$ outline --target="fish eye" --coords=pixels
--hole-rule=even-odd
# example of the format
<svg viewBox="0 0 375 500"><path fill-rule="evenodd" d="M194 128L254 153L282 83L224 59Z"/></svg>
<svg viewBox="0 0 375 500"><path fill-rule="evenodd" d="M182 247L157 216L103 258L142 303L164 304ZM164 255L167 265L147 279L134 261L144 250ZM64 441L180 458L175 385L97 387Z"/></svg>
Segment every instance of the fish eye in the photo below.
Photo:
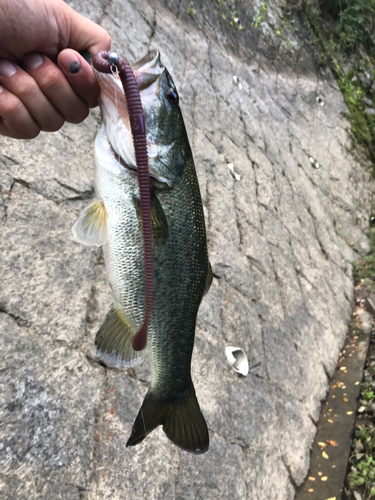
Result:
<svg viewBox="0 0 375 500"><path fill-rule="evenodd" d="M177 107L179 103L179 97L176 91L171 87L166 91L166 97L168 101L171 105L173 107Z"/></svg>

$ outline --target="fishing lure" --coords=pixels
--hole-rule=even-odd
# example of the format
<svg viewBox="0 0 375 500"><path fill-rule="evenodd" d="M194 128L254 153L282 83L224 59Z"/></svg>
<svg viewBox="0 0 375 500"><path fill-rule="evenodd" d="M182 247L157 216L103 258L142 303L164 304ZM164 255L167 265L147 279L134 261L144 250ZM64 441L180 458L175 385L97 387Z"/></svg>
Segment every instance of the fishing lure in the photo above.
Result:
<svg viewBox="0 0 375 500"><path fill-rule="evenodd" d="M152 308L153 289L152 252L151 214L150 187L145 126L144 121L142 105L135 77L130 65L124 58L113 52L102 51L93 56L92 61L92 65L98 72L109 73L113 72L118 73L123 87L128 109L136 159L138 181L141 200L141 209L145 263L146 293L144 320L143 325L134 337L132 346L135 351L139 351L145 348L147 341L147 330Z"/></svg>

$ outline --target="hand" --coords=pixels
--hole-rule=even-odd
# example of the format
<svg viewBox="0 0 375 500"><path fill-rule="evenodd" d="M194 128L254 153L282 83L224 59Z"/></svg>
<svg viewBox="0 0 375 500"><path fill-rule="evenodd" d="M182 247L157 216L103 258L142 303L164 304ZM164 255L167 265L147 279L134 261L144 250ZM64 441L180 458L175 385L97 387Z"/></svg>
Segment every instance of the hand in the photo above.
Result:
<svg viewBox="0 0 375 500"><path fill-rule="evenodd" d="M109 49L111 42L109 34L102 28L76 12L61 0L0 0L0 134L19 139L28 139L36 137L40 131L56 131L66 122L79 123L85 119L91 107L96 106L99 89L93 70L78 51L87 50L92 53Z"/></svg>

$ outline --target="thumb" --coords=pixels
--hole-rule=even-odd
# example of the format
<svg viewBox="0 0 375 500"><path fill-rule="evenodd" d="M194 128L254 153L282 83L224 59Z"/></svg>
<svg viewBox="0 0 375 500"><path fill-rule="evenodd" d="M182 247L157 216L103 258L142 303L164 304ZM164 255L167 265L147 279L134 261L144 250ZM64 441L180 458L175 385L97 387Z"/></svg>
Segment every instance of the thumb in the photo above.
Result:
<svg viewBox="0 0 375 500"><path fill-rule="evenodd" d="M69 38L64 44L64 48L72 48L78 52L86 50L94 54L102 50L109 50L111 45L111 38L109 34L105 29L78 13L69 6L63 2L64 6L64 15L66 24L68 28Z"/></svg>

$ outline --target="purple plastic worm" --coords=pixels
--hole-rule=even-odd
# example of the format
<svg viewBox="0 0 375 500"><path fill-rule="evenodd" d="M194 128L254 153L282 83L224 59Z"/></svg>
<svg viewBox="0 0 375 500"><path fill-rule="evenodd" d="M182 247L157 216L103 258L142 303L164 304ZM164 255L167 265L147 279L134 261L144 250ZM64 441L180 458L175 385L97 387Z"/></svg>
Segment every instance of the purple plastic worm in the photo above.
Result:
<svg viewBox="0 0 375 500"><path fill-rule="evenodd" d="M118 70L126 98L134 146L137 169L138 181L141 200L141 210L143 230L143 237L145 262L146 294L144 321L142 326L133 339L133 349L139 351L145 348L147 341L147 331L152 307L153 291L152 250L150 191L147 148L142 104L134 75L130 65L126 60L117 54L106 51L102 51L93 56L92 65L97 71L105 73L111 73L111 69L114 65Z"/></svg>

